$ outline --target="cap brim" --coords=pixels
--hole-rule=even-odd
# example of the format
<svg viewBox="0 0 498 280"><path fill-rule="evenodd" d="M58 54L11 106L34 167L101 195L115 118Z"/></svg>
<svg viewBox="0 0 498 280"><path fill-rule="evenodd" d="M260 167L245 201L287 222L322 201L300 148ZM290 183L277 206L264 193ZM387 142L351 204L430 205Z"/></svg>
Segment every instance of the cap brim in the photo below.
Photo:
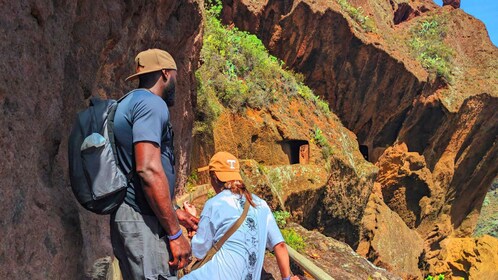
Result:
<svg viewBox="0 0 498 280"><path fill-rule="evenodd" d="M243 181L239 172L229 172L215 171L215 173L219 180L223 182L231 181L236 180Z"/></svg>
<svg viewBox="0 0 498 280"><path fill-rule="evenodd" d="M145 74L154 72L163 70L165 68L161 68L157 69L153 69L145 71L142 71L132 75L126 78L125 81L129 81L134 80L139 76Z"/></svg>

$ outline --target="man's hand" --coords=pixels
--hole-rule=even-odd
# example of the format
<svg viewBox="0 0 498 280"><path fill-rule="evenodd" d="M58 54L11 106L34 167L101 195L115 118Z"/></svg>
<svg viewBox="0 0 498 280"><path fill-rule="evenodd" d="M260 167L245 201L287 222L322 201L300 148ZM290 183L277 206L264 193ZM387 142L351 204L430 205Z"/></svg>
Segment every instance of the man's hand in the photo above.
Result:
<svg viewBox="0 0 498 280"><path fill-rule="evenodd" d="M179 223L187 229L189 237L193 237L198 227L199 219L196 217L181 209L177 209L176 212L178 219Z"/></svg>
<svg viewBox="0 0 498 280"><path fill-rule="evenodd" d="M197 216L197 211L196 207L187 201L184 201L183 205L183 209L190 214L194 216Z"/></svg>
<svg viewBox="0 0 498 280"><path fill-rule="evenodd" d="M170 267L174 269L174 270L178 270L183 268L189 264L191 259L191 248L189 243L185 237L182 234L180 237L174 240L170 240L170 247L172 254L173 259L169 263Z"/></svg>

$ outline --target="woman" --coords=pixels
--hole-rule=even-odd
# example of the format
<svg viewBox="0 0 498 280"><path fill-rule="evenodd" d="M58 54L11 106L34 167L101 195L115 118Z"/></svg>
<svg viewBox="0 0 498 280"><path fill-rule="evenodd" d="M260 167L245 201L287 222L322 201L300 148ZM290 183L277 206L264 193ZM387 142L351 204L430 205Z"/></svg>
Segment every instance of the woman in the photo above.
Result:
<svg viewBox="0 0 498 280"><path fill-rule="evenodd" d="M207 201L201 214L198 230L192 239L192 253L197 259L202 259L213 245L220 239L242 214L246 200L251 204L246 218L238 229L223 245L211 260L198 269L193 271L186 275L181 279L240 279L244 280L255 279L260 279L266 247L274 251L282 278L286 280L299 278L290 276L289 258L286 246L280 231L266 202L248 191L244 184L240 175L239 162L235 156L226 152L218 152L211 158L209 166L199 169L199 171L209 170L210 181L217 195ZM195 208L185 205L186 210L195 215Z"/></svg>

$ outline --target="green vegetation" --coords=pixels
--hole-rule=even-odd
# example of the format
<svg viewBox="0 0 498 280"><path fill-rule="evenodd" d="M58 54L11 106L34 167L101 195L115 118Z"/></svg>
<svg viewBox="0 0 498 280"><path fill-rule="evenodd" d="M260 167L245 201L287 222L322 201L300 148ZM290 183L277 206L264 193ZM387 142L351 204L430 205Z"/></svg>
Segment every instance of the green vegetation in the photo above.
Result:
<svg viewBox="0 0 498 280"><path fill-rule="evenodd" d="M290 98L302 98L315 104L325 115L329 115L330 111L327 104L314 95L310 89L304 85L302 76L283 69L283 63L273 56L269 55L264 45L256 36L239 30L235 28L223 26L218 18L221 10L221 1L206 1L206 21L201 59L203 63L196 73L198 99L193 134L200 136L202 141L211 143L214 123L225 108L235 113L243 112L245 108L262 109L267 107L283 97Z"/></svg>
<svg viewBox="0 0 498 280"><path fill-rule="evenodd" d="M430 275L425 278L425 280L443 280L445 279L443 274L439 274L439 275L435 277L431 276Z"/></svg>
<svg viewBox="0 0 498 280"><path fill-rule="evenodd" d="M475 237L480 237L486 234L494 237L498 239L498 179L495 179L483 202L480 214L474 234Z"/></svg>
<svg viewBox="0 0 498 280"><path fill-rule="evenodd" d="M305 247L305 242L303 238L296 231L292 229L282 229L281 232L284 239L287 244L288 245L297 251L303 251Z"/></svg>
<svg viewBox="0 0 498 280"><path fill-rule="evenodd" d="M209 199L215 196L216 195L215 191L211 188L207 191L207 198Z"/></svg>
<svg viewBox="0 0 498 280"><path fill-rule="evenodd" d="M193 192L194 191L197 184L198 179L198 175L197 170L194 169L194 170L189 176L187 179L186 187L186 191L189 193Z"/></svg>
<svg viewBox="0 0 498 280"><path fill-rule="evenodd" d="M485 221L479 221L476 227L474 234L475 235L473 236L480 237L486 234L492 236L496 238L498 238L498 214L495 214L494 216Z"/></svg>
<svg viewBox="0 0 498 280"><path fill-rule="evenodd" d="M290 213L286 211L277 211L273 212L273 215L279 228L281 228L281 229L285 227L287 223L287 219L290 218Z"/></svg>
<svg viewBox="0 0 498 280"><path fill-rule="evenodd" d="M327 162L329 157L333 154L333 150L327 139L325 138L321 129L315 126L315 130L313 132L313 139L312 139L322 150L322 156Z"/></svg>
<svg viewBox="0 0 498 280"><path fill-rule="evenodd" d="M419 60L423 67L427 69L429 72L438 74L437 76L441 77L449 83L451 82L451 71L452 67L451 60L454 55L454 51L448 46L443 41L446 36L446 18L434 16L420 22L411 29L412 38L409 42L409 44L414 56Z"/></svg>
<svg viewBox="0 0 498 280"><path fill-rule="evenodd" d="M368 32L371 32L375 30L375 26L373 21L367 16L364 15L364 10L360 7L356 8L349 3L348 0L337 0L337 2L345 12L362 27L362 29Z"/></svg>
<svg viewBox="0 0 498 280"><path fill-rule="evenodd" d="M312 90L306 86L301 82L300 83L299 81L300 85L298 89L298 94L303 98L311 102L316 106L317 106L320 111L324 113L328 116L331 112L329 106L327 102L322 100L312 92ZM304 80L303 76L296 75L300 81Z"/></svg>

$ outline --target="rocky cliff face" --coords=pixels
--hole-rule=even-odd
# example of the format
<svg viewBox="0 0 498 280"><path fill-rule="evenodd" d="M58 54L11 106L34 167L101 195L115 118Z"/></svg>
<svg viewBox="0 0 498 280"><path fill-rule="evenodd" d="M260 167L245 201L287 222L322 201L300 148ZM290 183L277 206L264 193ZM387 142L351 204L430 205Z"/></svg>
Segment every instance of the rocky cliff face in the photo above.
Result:
<svg viewBox="0 0 498 280"><path fill-rule="evenodd" d="M259 162L272 165L286 165L298 162L318 166L313 172L297 166L270 168L263 177L289 175L278 182L288 185L290 189L277 191L261 188L275 207L283 205L295 213L299 222L346 241L376 263L406 275L417 275L414 258L420 251L420 237L424 240L423 264L435 271L458 275L486 269L469 263L495 260L494 241L450 238L467 236L472 232L487 189L498 170L496 137L498 129L497 103L498 71L497 49L491 45L482 24L458 9L437 7L432 1L375 1L361 0L349 1L355 6L361 6L374 22L374 26L363 26L337 1L276 1L226 0L223 11L225 21L257 34L274 54L284 60L287 66L304 74L306 83L324 98L348 129L344 128L338 119L314 114L306 102L288 101L263 110L247 110L247 115L223 114L222 121L234 124L229 135L224 126L215 127L213 145L197 146L194 163L203 163L215 149L234 149L239 157L255 158ZM133 70L132 60L138 51L152 47L166 48L176 59L179 69L177 104L172 110L180 186L185 182L190 162L192 120L196 97L194 72L197 66L203 25L199 1L148 1L118 2L26 0L1 3L3 13L0 26L2 62L0 66L3 81L0 85L0 142L1 148L0 189L0 236L0 279L80 279L97 259L112 254L108 238L108 217L97 217L78 206L69 189L66 152L68 135L75 113L84 108L91 95L116 98L135 86L123 81ZM405 42L412 26L429 16L445 16L448 27L445 43L457 49L451 83L428 73L408 52ZM397 251L398 243L387 237L397 227L416 248L410 253ZM328 145L328 157L314 141L319 126ZM379 169L362 159L356 138L370 161L375 162ZM304 177L311 189L301 190ZM371 195L376 177L378 189ZM392 259L393 252L401 257Z"/></svg>
<svg viewBox="0 0 498 280"><path fill-rule="evenodd" d="M273 54L282 59L288 67L304 74L306 83L325 99L344 124L357 135L359 144L368 148L368 158L381 168L379 179L385 203L400 216L409 227L414 228L427 241L426 251L439 247L439 241L448 236L470 236L476 224L478 215L487 190L498 171L496 160L498 155L496 137L498 129L498 118L496 111L498 91L497 84L498 49L491 44L482 23L458 9L437 7L432 1L292 1L272 1L260 2L244 0L224 1L223 17L226 22L258 35ZM446 30L443 44L456 50L452 56L451 79L436 76L425 70L413 56L408 55L411 32L416 24L432 22L434 18L444 19ZM382 157L390 157L386 148L400 143L407 147L397 159L376 162ZM354 7L361 7L364 14L373 20L373 27L365 27L356 10L339 2L347 2ZM388 170L402 170L401 174L390 176ZM382 164L391 166L383 174ZM439 236L437 241L427 236Z"/></svg>
<svg viewBox="0 0 498 280"><path fill-rule="evenodd" d="M189 163L187 156L191 145L192 108L195 86L193 71L197 65L202 21L199 4L195 1L135 1L131 2L113 1L11 1L1 3L3 13L0 26L2 62L0 68L3 77L0 86L0 142L1 148L0 189L0 234L2 238L0 253L0 279L79 279L85 270L97 259L111 253L108 237L108 216L98 217L78 206L70 190L67 172L67 138L76 112L84 108L90 95L117 98L135 85L125 83L123 79L133 71L133 60L136 52L152 47L168 49L176 59L179 70L179 83L177 91L177 105L171 110L175 127L179 175L184 175Z"/></svg>
<svg viewBox="0 0 498 280"><path fill-rule="evenodd" d="M356 247L360 231L361 221L378 169L372 164L366 161L360 152L354 135L342 125L335 115L322 113L312 102L300 97L290 98L279 94L277 103L261 110L247 109L245 113L235 114L225 109L216 122L213 133L215 151L227 150L242 159L252 159L259 163L251 165L249 177L245 180L248 185L255 186L254 192L266 198L277 209L287 209L293 212L295 220L310 228L318 228L329 236L349 241ZM329 154L325 154L323 149L316 140L315 132L317 127L326 132L322 136L329 145ZM302 156L302 146L306 146L306 154Z"/></svg>

